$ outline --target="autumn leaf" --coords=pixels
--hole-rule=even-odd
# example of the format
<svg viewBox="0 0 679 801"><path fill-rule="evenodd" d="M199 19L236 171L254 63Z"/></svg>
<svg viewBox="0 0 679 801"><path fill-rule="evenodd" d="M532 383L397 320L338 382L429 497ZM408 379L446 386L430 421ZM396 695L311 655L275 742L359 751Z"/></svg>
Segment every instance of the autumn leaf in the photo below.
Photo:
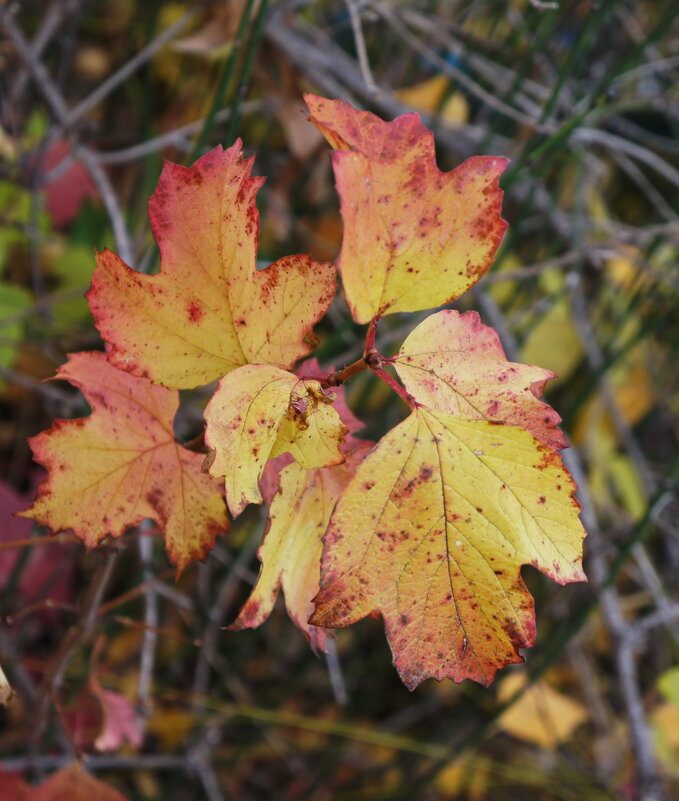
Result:
<svg viewBox="0 0 679 801"><path fill-rule="evenodd" d="M319 590L322 539L336 501L350 480L370 445L365 443L347 455L346 463L326 468L306 470L297 463L288 464L279 474L280 488L271 503L267 530L258 554L261 565L259 576L252 592L230 629L238 630L258 627L269 617L279 592L283 589L287 611L292 621L303 632L315 650L325 651L326 631L307 622L313 610L312 600Z"/></svg>
<svg viewBox="0 0 679 801"><path fill-rule="evenodd" d="M289 452L301 466L307 469L341 463L345 458L340 449L347 431L332 403L332 398L325 394L318 380L302 380L297 376L273 366L255 364L243 366L224 377L205 411L206 427L206 443L213 451L208 461L210 474L215 477L224 476L228 507L236 517L249 503L262 503L259 481L267 460Z"/></svg>
<svg viewBox="0 0 679 801"><path fill-rule="evenodd" d="M0 767L0 801L27 801L32 788L23 779L19 774L7 771Z"/></svg>
<svg viewBox="0 0 679 801"><path fill-rule="evenodd" d="M57 532L68 528L90 548L96 546L108 535L117 536L146 518L153 518L164 532L168 555L180 572L191 560L204 558L213 546L216 535L229 527L219 485L201 472L202 456L187 450L175 442L172 425L179 401L178 393L118 370L108 363L102 352L72 354L56 375L80 388L93 410L89 417L72 420L56 420L51 429L29 440L35 459L47 468L49 476L39 489L37 499L31 508L22 513Z"/></svg>
<svg viewBox="0 0 679 801"><path fill-rule="evenodd" d="M126 798L110 786L94 778L78 762L73 762L52 775L37 788L33 788L28 797L31 801L61 801L66 798L70 801L115 801L126 801Z"/></svg>
<svg viewBox="0 0 679 801"><path fill-rule="evenodd" d="M430 316L414 329L404 342L395 361L395 367L408 392L420 403L430 409L469 419L484 419L506 423L526 429L537 439L555 449L563 449L567 444L564 435L557 427L562 419L549 405L539 400L549 379L555 374L543 368L508 362L496 331L482 323L478 314L472 311L462 314L453 310L444 310Z"/></svg>
<svg viewBox="0 0 679 801"><path fill-rule="evenodd" d="M498 728L525 742L532 743L552 751L561 743L571 739L575 729L588 718L587 708L568 696L553 689L546 681L542 680L526 688L520 697L511 704L498 720ZM499 689L499 701L504 702L526 686L526 676L515 673L511 673L503 679Z"/></svg>
<svg viewBox="0 0 679 801"><path fill-rule="evenodd" d="M81 689L70 706L63 710L62 718L74 743L80 752L94 749L103 752L110 752L118 750L126 743L137 750L141 745L143 736L134 707L129 700L119 693L104 689L94 674L90 673L87 682Z"/></svg>
<svg viewBox="0 0 679 801"><path fill-rule="evenodd" d="M255 266L260 224L254 197L264 179L251 177L252 159L242 159L240 141L227 150L216 148L188 168L167 162L149 204L152 228L161 252L161 273L146 276L126 266L118 256L107 250L99 255L88 298L97 327L108 344L108 358L116 366L171 388L190 388L215 380L241 365L256 362L289 367L312 350L317 341L311 327L324 315L335 293L334 265L318 262L306 255L287 256L261 271Z"/></svg>
<svg viewBox="0 0 679 801"><path fill-rule="evenodd" d="M462 680L468 677L488 686L498 668L522 660L518 649L534 643L535 627L533 601L520 575L520 566L529 563L562 584L585 579L581 567L582 531L573 484L558 455L523 429L479 419L464 420L445 413L416 408L407 419L386 434L364 461L338 502L325 537L320 587L311 624L331 628L346 626L376 611L382 613L396 668L410 690L426 678Z"/></svg>
<svg viewBox="0 0 679 801"><path fill-rule="evenodd" d="M502 194L497 182L508 161L504 158L481 156L470 158L448 174L440 171L436 164L433 133L422 125L417 114L405 114L388 123L368 112L359 111L344 102L305 95L313 120L335 150L332 157L345 231L338 263L347 299L354 319L363 324L377 315L432 308L459 297L487 272L507 226L500 216Z"/></svg>

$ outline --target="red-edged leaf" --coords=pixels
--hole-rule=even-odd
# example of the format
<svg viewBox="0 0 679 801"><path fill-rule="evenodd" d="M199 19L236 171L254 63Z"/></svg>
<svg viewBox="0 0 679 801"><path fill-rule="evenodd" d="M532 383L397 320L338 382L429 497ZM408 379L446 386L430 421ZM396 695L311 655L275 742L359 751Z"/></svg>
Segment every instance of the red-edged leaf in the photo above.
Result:
<svg viewBox="0 0 679 801"><path fill-rule="evenodd" d="M503 158L481 156L470 158L450 173L442 173L436 165L433 133L422 125L417 114L406 114L388 123L368 112L359 111L344 102L305 95L313 120L335 149L332 158L345 230L338 262L347 299L355 321L366 324L376 315L432 308L459 297L485 274L490 267L507 225L500 215L502 194L497 182L508 161Z"/></svg>
<svg viewBox="0 0 679 801"><path fill-rule="evenodd" d="M562 419L549 405L539 400L546 384L555 374L543 368L508 362L496 331L482 323L478 314L472 311L462 314L453 310L444 310L430 316L414 329L402 345L395 363L395 367L407 390L417 401L430 409L469 419L484 419L516 425L531 432L537 439L555 449L563 449L567 444L564 435L557 427Z"/></svg>
<svg viewBox="0 0 679 801"><path fill-rule="evenodd" d="M199 159L191 168L166 163L149 206L152 228L161 252L161 273L149 277L131 269L109 250L100 253L88 298L97 327L109 346L109 358L114 365L172 388L186 388L208 383L247 363L269 363L288 368L312 350L317 342L311 327L323 316L335 293L334 265L318 262L306 255L286 256L262 271L256 269L259 222L255 196L264 179L251 177L252 159L242 159L240 141L225 152L219 147Z"/></svg>
<svg viewBox="0 0 679 801"><path fill-rule="evenodd" d="M296 463L290 464L279 472L280 488L271 503L267 532L258 553L262 565L256 585L230 629L256 628L268 618L280 590L284 592L286 607L291 620L305 633L314 650L325 650L326 631L307 622L313 610L312 600L319 588L320 566L322 539L337 499L348 483L371 444L366 444L349 454L345 463L331 467L306 470Z"/></svg>
<svg viewBox="0 0 679 801"><path fill-rule="evenodd" d="M344 456L340 449L347 431L333 406L331 397L325 394L318 381L301 379L290 373L273 366L252 364L241 367L224 377L205 411L207 445L213 450L208 465L212 476L224 476L229 509L235 517L250 503L262 503L259 482L267 460L289 452L305 469L344 462Z"/></svg>
<svg viewBox="0 0 679 801"><path fill-rule="evenodd" d="M395 664L405 684L411 689L428 677L461 681L467 677L488 685L499 667L522 660L518 648L532 645L535 632L533 601L520 576L520 566L529 563L561 583L584 580L581 564L583 531L573 494L575 486L556 452L519 428L478 419L467 420L419 408L382 439L361 465L339 500L324 540L320 591L315 600L316 611L309 622L327 628L345 626L375 612L382 613Z"/></svg>
<svg viewBox="0 0 679 801"><path fill-rule="evenodd" d="M213 546L216 535L229 527L219 484L201 472L203 457L177 445L171 425L179 403L178 393L118 370L108 363L103 353L74 353L56 375L78 387L92 407L93 413L87 418L55 421L51 429L29 440L36 459L48 469L49 478L41 485L34 506L22 513L55 531L71 529L88 547L95 547L108 535L117 536L146 518L153 518L164 532L168 555L180 572L191 560L204 558Z"/></svg>

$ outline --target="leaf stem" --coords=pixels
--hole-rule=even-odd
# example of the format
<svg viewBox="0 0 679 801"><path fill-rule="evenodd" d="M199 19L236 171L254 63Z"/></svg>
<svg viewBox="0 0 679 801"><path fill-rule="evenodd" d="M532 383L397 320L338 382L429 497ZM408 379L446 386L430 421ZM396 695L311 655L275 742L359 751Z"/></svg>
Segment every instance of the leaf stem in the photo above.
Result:
<svg viewBox="0 0 679 801"><path fill-rule="evenodd" d="M319 380L321 384L328 387L337 386L347 382L357 374L370 367L366 359L366 353L359 359L347 366L331 373L327 376Z"/></svg>
<svg viewBox="0 0 679 801"><path fill-rule="evenodd" d="M393 377L382 368L385 363L390 363L394 360L383 357L375 345L377 325L380 319L380 315L376 315L370 322L366 335L365 351L362 357L349 365L324 377L305 376L305 378L313 378L319 381L323 387L337 386L345 383L362 371L369 369L382 380L404 400L412 410L422 405Z"/></svg>

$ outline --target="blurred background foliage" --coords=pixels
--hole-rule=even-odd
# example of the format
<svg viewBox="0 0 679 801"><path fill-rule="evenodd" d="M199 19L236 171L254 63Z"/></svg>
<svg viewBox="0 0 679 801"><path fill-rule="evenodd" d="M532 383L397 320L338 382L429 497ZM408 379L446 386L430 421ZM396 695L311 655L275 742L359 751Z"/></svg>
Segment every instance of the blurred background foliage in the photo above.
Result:
<svg viewBox="0 0 679 801"><path fill-rule="evenodd" d="M27 0L0 6L0 542L0 662L17 693L14 702L0 712L0 765L36 781L78 752L91 770L130 799L492 799L670 799L679 795L679 540L677 487L679 426L679 3L646 1L400 0L241 1L193 3L132 0ZM85 402L65 383L43 383L72 351L102 348L83 297L93 270L93 249L112 247L145 272L159 269L146 209L164 158L189 165L205 149L241 138L267 181L260 194L262 266L293 251L333 260L342 232L326 144L305 117L303 91L343 98L386 117L417 109L436 134L439 166L446 171L474 153L505 155L513 161L503 180L508 232L492 271L455 307L477 309L499 332L510 357L556 371L547 394L573 444L567 462L581 486L590 584L561 588L528 567L523 574L537 600L538 646L526 654L527 665L504 671L491 688L429 681L411 694L397 680L379 621L365 621L340 633L328 658L316 658L280 607L259 631L224 633L254 581L265 514L252 507L219 542L206 564L193 566L176 585L153 527L127 533L94 627L85 630L78 610L106 558L61 538L17 546L39 532L11 513L26 506L41 476L25 442L55 418L86 415ZM385 386L364 372L347 387L350 405L373 440L404 416L404 406ZM339 297L319 331L321 364L340 367L361 355L364 336ZM199 434L206 392L185 393L176 432L184 442ZM392 354L423 315L391 315L381 326L379 347ZM73 625L82 634L55 682L55 655ZM36 736L35 715L47 690L56 706ZM116 724L112 742L98 740L107 713Z"/></svg>

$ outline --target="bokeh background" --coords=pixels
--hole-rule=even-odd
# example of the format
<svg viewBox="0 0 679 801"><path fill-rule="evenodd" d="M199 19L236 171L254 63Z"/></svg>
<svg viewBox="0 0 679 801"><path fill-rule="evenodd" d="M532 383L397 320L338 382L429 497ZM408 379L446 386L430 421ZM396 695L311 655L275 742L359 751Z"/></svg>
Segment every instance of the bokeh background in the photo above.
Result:
<svg viewBox="0 0 679 801"><path fill-rule="evenodd" d="M0 767L36 785L79 754L95 776L130 799L326 799L661 800L679 796L679 502L677 496L679 421L679 3L645 1L347 0L180 3L155 0L27 0L0 3L0 662L16 693L10 705L0 708ZM254 582L266 512L250 507L204 563L189 568L177 584L151 523L88 555L67 533L54 539L11 513L27 506L42 476L25 441L58 418L84 416L89 410L77 392L63 382L45 383L70 352L103 348L83 297L93 271L93 249L112 247L145 272L158 269L158 251L150 233L146 206L165 158L188 165L208 148L241 138L267 181L260 193L262 265L295 251L333 260L343 235L326 144L306 118L303 91L341 98L388 118L416 109L435 131L439 166L446 171L473 154L507 155L513 162L502 180L509 230L491 272L454 307L477 310L499 333L510 357L556 371L547 393L572 444L566 462L578 481L586 528L589 584L560 587L527 567L522 572L537 601L538 643L521 666L503 671L491 688L428 681L411 694L398 682L379 620L341 630L327 658L315 656L280 606L259 631L224 632ZM370 374L361 374L347 387L350 406L366 425L362 437L376 439L405 415L402 403ZM364 336L339 297L319 331L321 364L340 367L361 356ZM198 435L208 390L183 393L177 436L184 442ZM393 315L381 323L379 346L394 352L423 315ZM0 799L11 785L7 774L0 774Z"/></svg>

